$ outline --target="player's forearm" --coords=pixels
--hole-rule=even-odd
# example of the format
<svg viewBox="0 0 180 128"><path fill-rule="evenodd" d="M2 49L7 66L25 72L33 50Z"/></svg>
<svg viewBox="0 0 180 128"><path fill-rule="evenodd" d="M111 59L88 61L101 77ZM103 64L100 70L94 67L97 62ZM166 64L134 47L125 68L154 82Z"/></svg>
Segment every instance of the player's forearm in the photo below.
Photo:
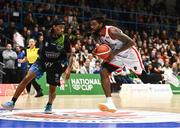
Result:
<svg viewBox="0 0 180 128"><path fill-rule="evenodd" d="M69 61L68 68L71 69L72 69L73 59L73 57L72 52L69 56Z"/></svg>
<svg viewBox="0 0 180 128"><path fill-rule="evenodd" d="M24 57L21 62L22 63L28 62L27 57Z"/></svg>

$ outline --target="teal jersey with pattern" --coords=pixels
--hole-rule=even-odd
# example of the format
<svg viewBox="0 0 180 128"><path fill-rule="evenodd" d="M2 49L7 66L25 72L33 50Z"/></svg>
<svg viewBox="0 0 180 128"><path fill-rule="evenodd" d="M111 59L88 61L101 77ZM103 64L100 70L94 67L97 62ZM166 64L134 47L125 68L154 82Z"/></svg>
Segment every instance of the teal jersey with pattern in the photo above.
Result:
<svg viewBox="0 0 180 128"><path fill-rule="evenodd" d="M67 59L67 55L66 55L69 51L70 53L70 43L67 37L64 34L62 35L57 38L55 38L51 36L46 37L43 43L42 49L41 49L39 53L40 59L42 59L42 60L51 62L56 61Z"/></svg>

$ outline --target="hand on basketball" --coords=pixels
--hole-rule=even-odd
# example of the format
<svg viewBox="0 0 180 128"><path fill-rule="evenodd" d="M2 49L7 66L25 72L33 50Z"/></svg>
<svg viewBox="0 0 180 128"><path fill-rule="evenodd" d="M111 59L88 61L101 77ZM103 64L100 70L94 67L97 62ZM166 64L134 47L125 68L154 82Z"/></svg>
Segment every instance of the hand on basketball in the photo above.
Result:
<svg viewBox="0 0 180 128"><path fill-rule="evenodd" d="M108 57L111 61L112 58L110 58L113 57L113 55L111 55L111 57L109 58L109 56L111 52L111 48L106 44L102 44L98 46L93 50L93 54L97 55L99 58L105 61L109 60L108 59Z"/></svg>
<svg viewBox="0 0 180 128"><path fill-rule="evenodd" d="M92 52L93 55L96 55L96 47Z"/></svg>
<svg viewBox="0 0 180 128"><path fill-rule="evenodd" d="M109 62L114 58L115 54L112 52L111 51L108 57L105 61Z"/></svg>

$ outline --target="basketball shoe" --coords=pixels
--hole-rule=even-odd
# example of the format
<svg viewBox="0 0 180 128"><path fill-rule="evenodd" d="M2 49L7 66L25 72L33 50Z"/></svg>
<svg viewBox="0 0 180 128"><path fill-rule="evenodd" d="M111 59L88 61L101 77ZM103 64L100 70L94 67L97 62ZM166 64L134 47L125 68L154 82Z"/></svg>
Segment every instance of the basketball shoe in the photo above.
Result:
<svg viewBox="0 0 180 128"><path fill-rule="evenodd" d="M165 83L170 84L171 84L177 87L180 86L180 82L176 76L172 74L163 74L165 82Z"/></svg>
<svg viewBox="0 0 180 128"><path fill-rule="evenodd" d="M2 106L2 107L7 110L12 111L15 105L13 101L8 101L10 102L6 102L0 105Z"/></svg>
<svg viewBox="0 0 180 128"><path fill-rule="evenodd" d="M47 114L52 114L52 105L46 105L45 108L44 113Z"/></svg>
<svg viewBox="0 0 180 128"><path fill-rule="evenodd" d="M99 105L98 103L98 108L102 111L112 112L113 113L117 111L117 109L114 104L110 103L100 103Z"/></svg>

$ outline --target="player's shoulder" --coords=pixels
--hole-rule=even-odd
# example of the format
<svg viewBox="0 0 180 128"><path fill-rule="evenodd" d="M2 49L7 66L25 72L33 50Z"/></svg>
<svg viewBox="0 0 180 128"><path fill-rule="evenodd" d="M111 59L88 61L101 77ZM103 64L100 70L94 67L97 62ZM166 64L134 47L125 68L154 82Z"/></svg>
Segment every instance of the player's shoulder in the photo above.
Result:
<svg viewBox="0 0 180 128"><path fill-rule="evenodd" d="M119 28L115 26L107 26L108 32L112 34L114 33L121 32L122 34L122 30Z"/></svg>
<svg viewBox="0 0 180 128"><path fill-rule="evenodd" d="M66 33L64 33L64 37L65 39L69 39L69 35Z"/></svg>
<svg viewBox="0 0 180 128"><path fill-rule="evenodd" d="M122 34L122 30L120 28L113 26L109 26L107 27L109 36L113 39L116 39L117 35L121 35Z"/></svg>

